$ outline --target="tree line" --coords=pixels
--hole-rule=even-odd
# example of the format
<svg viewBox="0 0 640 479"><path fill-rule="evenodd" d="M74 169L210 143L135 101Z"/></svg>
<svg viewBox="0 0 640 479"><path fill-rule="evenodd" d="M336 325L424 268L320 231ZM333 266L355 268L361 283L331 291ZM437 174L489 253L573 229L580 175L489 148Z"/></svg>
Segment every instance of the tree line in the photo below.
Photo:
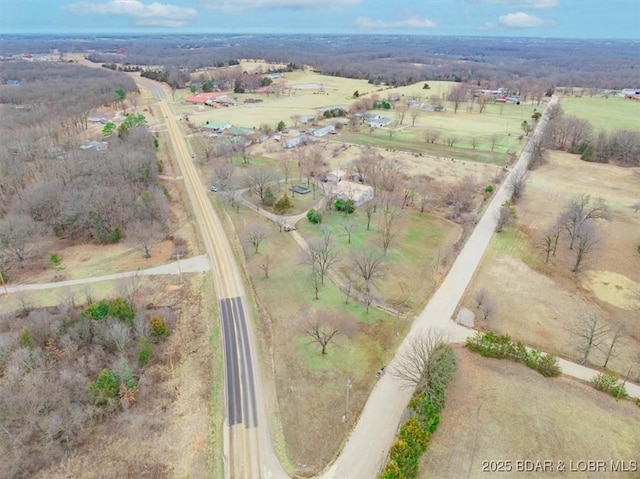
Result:
<svg viewBox="0 0 640 479"><path fill-rule="evenodd" d="M328 75L365 79L375 84L383 83L398 86L425 80L446 80L462 82L524 80L554 84L617 89L628 87L629 78L636 78L635 69L640 59L640 55L631 41L596 42L591 40L530 38L521 42L512 38L381 35L342 36L310 35L265 35L249 37L157 36L149 35L127 38L88 38L83 42L61 38L33 38L13 39L0 45L0 54L47 51L53 47L66 51L95 50L91 58L100 63L127 63L131 65L163 65L167 67L184 68L191 72L204 68L229 65L229 59L258 58L282 64L311 65L315 70ZM126 54L114 52L126 49Z"/></svg>

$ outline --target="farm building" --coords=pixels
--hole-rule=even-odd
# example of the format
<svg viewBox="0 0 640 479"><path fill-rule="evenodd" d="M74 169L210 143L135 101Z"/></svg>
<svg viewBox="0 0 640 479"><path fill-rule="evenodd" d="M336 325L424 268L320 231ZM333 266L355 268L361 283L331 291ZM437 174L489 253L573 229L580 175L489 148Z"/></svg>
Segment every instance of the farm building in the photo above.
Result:
<svg viewBox="0 0 640 479"><path fill-rule="evenodd" d="M208 102L212 102L218 100L227 96L227 93L220 93L210 92L208 93L201 93L185 97L184 101L188 103L197 104L205 104Z"/></svg>
<svg viewBox="0 0 640 479"><path fill-rule="evenodd" d="M214 121L207 121L206 123L202 125L202 128L207 130L211 130L218 133L229 129L233 127L230 123Z"/></svg>
<svg viewBox="0 0 640 479"><path fill-rule="evenodd" d="M330 133L332 134L336 133L336 130L335 125L329 125L322 128L317 129L313 131L313 136L316 137L321 137L326 135Z"/></svg>
<svg viewBox="0 0 640 479"><path fill-rule="evenodd" d="M301 135L288 140L283 143L283 147L288 149L300 146L305 145L307 141L307 136L304 134Z"/></svg>
<svg viewBox="0 0 640 479"><path fill-rule="evenodd" d="M357 207L373 199L374 197L374 190L372 186L362 184L349 181L340 181L333 186L333 191L337 194L337 198L346 200L350 199L354 201L355 206Z"/></svg>
<svg viewBox="0 0 640 479"><path fill-rule="evenodd" d="M309 115L304 115L300 117L298 121L299 121L300 124L305 124L315 119L316 116L312 114L307 114Z"/></svg>
<svg viewBox="0 0 640 479"><path fill-rule="evenodd" d="M234 126L229 127L229 131L232 135L239 136L247 136L254 133L254 130L249 128L240 127Z"/></svg>

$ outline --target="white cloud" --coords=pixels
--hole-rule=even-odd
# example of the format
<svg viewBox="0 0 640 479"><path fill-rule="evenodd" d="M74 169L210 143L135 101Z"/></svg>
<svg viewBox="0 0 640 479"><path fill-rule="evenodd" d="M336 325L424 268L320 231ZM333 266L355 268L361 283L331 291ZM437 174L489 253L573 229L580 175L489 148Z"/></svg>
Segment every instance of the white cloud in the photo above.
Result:
<svg viewBox="0 0 640 479"><path fill-rule="evenodd" d="M249 10L270 9L293 9L302 10L307 9L311 10L326 9L336 9L353 4L361 3L362 0L199 0L199 3L210 9L226 13L241 13Z"/></svg>
<svg viewBox="0 0 640 479"><path fill-rule="evenodd" d="M542 19L534 15L527 14L522 12L517 12L515 13L510 13L499 17L498 22L501 26L511 28L527 28L544 26L549 24Z"/></svg>
<svg viewBox="0 0 640 479"><path fill-rule="evenodd" d="M107 15L127 17L131 18L135 26L159 27L178 28L186 25L188 21L196 17L198 12L194 9L190 8L185 8L170 4L163 4L156 2L146 4L138 0L110 0L104 3L80 2L67 4L63 8L73 13L87 15Z"/></svg>
<svg viewBox="0 0 640 479"><path fill-rule="evenodd" d="M410 16L396 21L375 20L368 17L358 17L355 22L356 26L361 29L371 30L376 29L388 29L401 28L420 29L433 28L437 25L432 21L428 19L415 16Z"/></svg>
<svg viewBox="0 0 640 479"><path fill-rule="evenodd" d="M517 7L525 9L537 9L554 8L559 4L559 0L488 0L488 3L500 4L504 4L509 7Z"/></svg>

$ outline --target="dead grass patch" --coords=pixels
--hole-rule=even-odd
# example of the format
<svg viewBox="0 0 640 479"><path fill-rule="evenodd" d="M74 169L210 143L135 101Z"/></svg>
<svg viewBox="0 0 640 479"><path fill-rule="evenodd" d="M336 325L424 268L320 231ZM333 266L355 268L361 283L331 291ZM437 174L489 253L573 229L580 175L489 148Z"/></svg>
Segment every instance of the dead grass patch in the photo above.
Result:
<svg viewBox="0 0 640 479"><path fill-rule="evenodd" d="M565 477L567 473L552 472L516 473L516 460L551 461L555 465L562 460L568 466L570 461L603 459L609 467L609 461L626 461L637 460L637 452L640 448L640 418L637 407L629 401L618 402L587 385L568 378L547 379L521 365L499 360L480 357L462 348L457 350L458 370L447 390L447 403L442 413L440 425L421 461L420 479L446 479L495 477L500 474L483 472L483 461L511 461L514 469L511 473L503 473L505 477L545 478ZM606 473L579 473L579 477L595 479L621 477L609 469Z"/></svg>

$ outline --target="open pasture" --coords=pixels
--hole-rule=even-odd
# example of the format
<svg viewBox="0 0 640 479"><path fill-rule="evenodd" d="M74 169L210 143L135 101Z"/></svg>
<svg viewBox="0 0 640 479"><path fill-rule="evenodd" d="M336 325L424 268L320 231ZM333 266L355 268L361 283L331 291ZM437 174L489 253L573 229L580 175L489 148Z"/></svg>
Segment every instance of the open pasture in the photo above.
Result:
<svg viewBox="0 0 640 479"><path fill-rule="evenodd" d="M640 287L640 256L637 251L640 216L628 207L639 199L637 169L622 168L611 165L586 163L579 160L577 156L561 152L552 152L549 163L532 172L524 193L516 208L518 216L517 225L495 236L476 276L470 286L464 305L475 310L473 293L481 288L487 289L497 308L486 320L477 321L480 327L508 334L530 345L577 360L575 322L586 314L598 314L611 331L621 328L624 337L617 347L618 356L611 359L607 366L622 375L626 373L640 347L640 325L637 314L640 304L633 296ZM605 198L611 210L611 221L598 220L597 225L602 236L584 271L575 277L570 271L576 251L568 249L568 239L564 230L561 235L556 256L546 263L540 246L540 237L547 228L553 225L572 197L582 194ZM601 349L595 349L588 359L596 366L603 366L605 358Z"/></svg>
<svg viewBox="0 0 640 479"><path fill-rule="evenodd" d="M594 131L604 130L609 132L617 129L640 130L640 101L629 100L619 96L611 96L608 98L601 96L596 96L590 97L584 96L582 97L565 97L561 98L561 105L566 115L574 116L588 120L593 125Z"/></svg>

